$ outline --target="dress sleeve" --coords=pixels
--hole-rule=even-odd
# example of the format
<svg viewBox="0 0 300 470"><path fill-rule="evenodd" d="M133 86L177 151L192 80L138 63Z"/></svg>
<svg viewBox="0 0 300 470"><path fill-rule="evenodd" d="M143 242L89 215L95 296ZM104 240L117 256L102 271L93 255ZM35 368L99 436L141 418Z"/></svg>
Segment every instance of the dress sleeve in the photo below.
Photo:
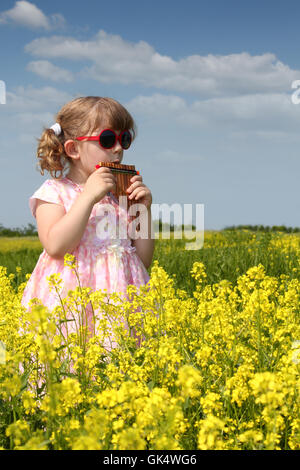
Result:
<svg viewBox="0 0 300 470"><path fill-rule="evenodd" d="M29 206L32 214L35 219L36 217L36 211L37 199L40 199L44 201L58 204L64 206L62 198L60 194L59 187L54 180L49 179L44 182L41 186L29 199Z"/></svg>

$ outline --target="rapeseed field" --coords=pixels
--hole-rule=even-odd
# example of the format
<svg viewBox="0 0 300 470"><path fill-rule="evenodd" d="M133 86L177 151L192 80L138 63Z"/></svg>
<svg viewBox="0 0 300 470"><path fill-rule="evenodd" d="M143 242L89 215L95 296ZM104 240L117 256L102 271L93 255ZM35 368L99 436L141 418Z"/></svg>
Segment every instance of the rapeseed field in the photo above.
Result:
<svg viewBox="0 0 300 470"><path fill-rule="evenodd" d="M300 307L300 239L298 235L275 233L253 233L249 231L205 232L204 248L195 252L184 250L185 240L157 240L154 259L149 272L151 276L149 283L138 290L133 286L128 286L127 299L117 293L109 295L106 291L92 292L78 284L52 313L35 301L30 312L21 307L22 292L41 251L38 239L0 239L0 445L1 449L100 450L195 450L300 450ZM93 306L94 331L92 336L86 328L85 311L88 304ZM61 278L58 272L45 280L59 294ZM68 253L63 260L69 269L76 270L76 259ZM119 346L110 350L104 346L113 333ZM76 333L67 333L70 322L74 322Z"/></svg>

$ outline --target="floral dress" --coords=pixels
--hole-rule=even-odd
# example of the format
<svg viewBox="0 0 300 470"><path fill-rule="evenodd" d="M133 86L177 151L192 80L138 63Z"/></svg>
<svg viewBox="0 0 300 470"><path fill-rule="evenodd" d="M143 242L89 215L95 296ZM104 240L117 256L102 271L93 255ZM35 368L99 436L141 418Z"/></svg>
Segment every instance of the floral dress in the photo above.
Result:
<svg viewBox="0 0 300 470"><path fill-rule="evenodd" d="M149 275L143 263L137 254L128 234L129 219L126 211L118 202L112 193L108 193L103 199L94 205L82 238L77 247L70 254L74 255L77 261L76 266L80 281L81 287L89 287L92 291L105 290L109 293L117 292L126 293L127 286L131 284L137 287L144 285L149 281ZM62 280L60 292L61 298L65 298L70 290L74 290L79 284L74 270L64 264L64 259L54 259L44 249L25 287L21 303L24 307L29 308L29 301L34 298L38 298L44 306L51 310L56 306L61 304L58 294L50 287L46 277L59 272ZM37 199L61 205L68 212L83 188L68 178L64 177L60 179L48 179L41 186L29 199L29 204L32 215L36 218L36 207ZM117 238L121 226L122 236Z"/></svg>

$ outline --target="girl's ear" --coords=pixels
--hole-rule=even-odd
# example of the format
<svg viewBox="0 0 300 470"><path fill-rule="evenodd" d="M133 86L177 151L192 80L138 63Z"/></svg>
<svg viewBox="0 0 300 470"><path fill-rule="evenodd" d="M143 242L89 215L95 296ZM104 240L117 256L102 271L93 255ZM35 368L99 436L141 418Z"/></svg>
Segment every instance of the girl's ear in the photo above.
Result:
<svg viewBox="0 0 300 470"><path fill-rule="evenodd" d="M68 139L64 144L64 148L67 155L72 158L77 159L79 158L79 154L78 143L73 141L74 140Z"/></svg>

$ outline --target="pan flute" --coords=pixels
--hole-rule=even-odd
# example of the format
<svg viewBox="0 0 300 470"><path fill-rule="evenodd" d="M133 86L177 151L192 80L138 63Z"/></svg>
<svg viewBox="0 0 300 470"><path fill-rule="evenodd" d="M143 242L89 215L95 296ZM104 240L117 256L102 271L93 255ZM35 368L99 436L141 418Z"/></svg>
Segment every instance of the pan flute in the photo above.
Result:
<svg viewBox="0 0 300 470"><path fill-rule="evenodd" d="M128 210L131 205L136 203L137 201L128 198L129 194L126 191L131 184L130 179L135 175L139 175L139 172L136 170L134 165L126 165L114 163L106 162L100 162L95 168L104 167L108 167L112 171L116 178L116 189L113 193L119 201L119 196L126 196L127 200Z"/></svg>

